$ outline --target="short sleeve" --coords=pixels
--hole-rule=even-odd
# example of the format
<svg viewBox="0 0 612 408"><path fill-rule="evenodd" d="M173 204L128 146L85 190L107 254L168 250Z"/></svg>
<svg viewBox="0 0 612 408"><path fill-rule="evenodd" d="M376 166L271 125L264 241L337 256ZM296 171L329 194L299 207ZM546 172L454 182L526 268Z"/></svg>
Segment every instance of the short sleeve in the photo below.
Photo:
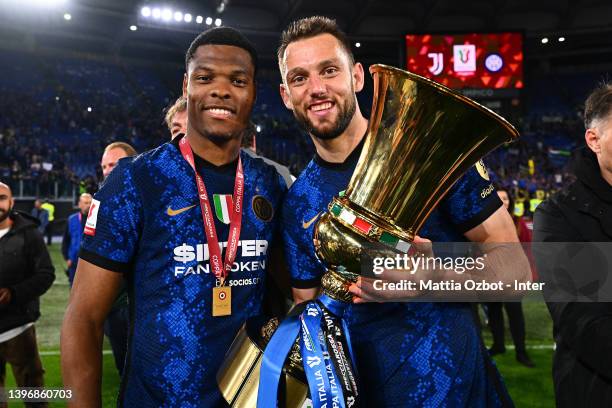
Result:
<svg viewBox="0 0 612 408"><path fill-rule="evenodd" d="M455 183L444 200L440 203L440 208L447 214L450 221L455 227L458 232L462 234L477 226L483 222L502 206L502 202L499 198L493 185L489 180L487 171L482 160L474 166L473 166Z"/></svg>
<svg viewBox="0 0 612 408"><path fill-rule="evenodd" d="M312 237L315 220L320 214L314 212L305 216L309 220L303 220L301 215L297 214L295 205L292 202L291 198L287 198L283 206L281 218L281 224L285 256L291 279L291 285L295 288L305 289L319 286L321 278L325 271L324 267L316 257ZM307 228L303 228L306 224Z"/></svg>
<svg viewBox="0 0 612 408"><path fill-rule="evenodd" d="M130 270L135 252L138 245L141 228L142 216L142 201L132 177L133 162L127 161L122 161L110 174L101 188L95 195L86 222L80 254L81 258L102 268L117 272L125 273Z"/></svg>

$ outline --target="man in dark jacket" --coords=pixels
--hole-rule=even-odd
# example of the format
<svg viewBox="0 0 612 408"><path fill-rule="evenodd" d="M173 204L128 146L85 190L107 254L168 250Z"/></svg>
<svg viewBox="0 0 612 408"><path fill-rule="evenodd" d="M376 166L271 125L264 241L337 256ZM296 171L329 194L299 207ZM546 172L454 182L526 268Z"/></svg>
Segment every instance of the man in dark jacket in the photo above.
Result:
<svg viewBox="0 0 612 408"><path fill-rule="evenodd" d="M35 219L30 216L12 211L14 203L10 189L7 185L0 182L0 388L4 386L5 374L5 364L10 362L18 387L43 387L43 369L37 348L34 323L40 315L39 308L39 297L47 291L55 279L54 268Z"/></svg>
<svg viewBox="0 0 612 408"><path fill-rule="evenodd" d="M553 368L557 407L612 407L612 303L595 302L602 297L597 292L598 284L610 278L610 266L604 262L594 266L596 259L607 252L594 249L596 245L609 248L612 240L612 84L602 84L586 100L584 117L586 130L585 139L587 146L579 150L575 157L574 170L577 180L537 207L534 219L534 253L541 280L546 283L545 292L548 307L553 319L556 345ZM599 244L585 244L595 241Z"/></svg>

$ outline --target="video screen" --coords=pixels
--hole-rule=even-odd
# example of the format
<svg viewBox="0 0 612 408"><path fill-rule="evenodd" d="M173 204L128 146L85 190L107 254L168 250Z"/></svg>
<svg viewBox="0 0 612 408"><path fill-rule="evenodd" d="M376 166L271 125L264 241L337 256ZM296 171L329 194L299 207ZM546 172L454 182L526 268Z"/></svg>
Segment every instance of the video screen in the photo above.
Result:
<svg viewBox="0 0 612 408"><path fill-rule="evenodd" d="M406 68L410 71L433 80L454 89L470 88L511 89L518 89L523 88L523 42L522 33L507 33L433 34L414 35L410 34L406 35Z"/></svg>

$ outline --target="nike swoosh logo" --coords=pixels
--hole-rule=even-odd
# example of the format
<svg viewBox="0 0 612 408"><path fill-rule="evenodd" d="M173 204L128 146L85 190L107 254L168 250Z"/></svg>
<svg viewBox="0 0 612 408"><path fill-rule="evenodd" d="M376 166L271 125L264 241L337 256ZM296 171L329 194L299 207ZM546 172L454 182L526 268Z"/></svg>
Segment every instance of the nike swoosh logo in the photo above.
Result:
<svg viewBox="0 0 612 408"><path fill-rule="evenodd" d="M302 225L303 229L308 229L317 219L320 216L321 212L319 212L310 220L306 222L303 221Z"/></svg>
<svg viewBox="0 0 612 408"><path fill-rule="evenodd" d="M170 207L167 208L167 215L170 216L175 216L180 214L196 206L197 205L190 205L192 206L185 207L180 209L174 210Z"/></svg>

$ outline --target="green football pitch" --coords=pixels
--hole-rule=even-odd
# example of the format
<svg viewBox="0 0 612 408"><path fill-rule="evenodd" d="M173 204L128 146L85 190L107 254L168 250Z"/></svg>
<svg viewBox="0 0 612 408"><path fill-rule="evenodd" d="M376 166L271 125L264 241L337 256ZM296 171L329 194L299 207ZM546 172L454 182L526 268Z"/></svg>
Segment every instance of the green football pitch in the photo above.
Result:
<svg viewBox="0 0 612 408"><path fill-rule="evenodd" d="M509 348L506 353L495 357L496 363L501 372L505 382L517 407L554 407L554 398L551 375L552 353L552 324L544 302L531 300L524 302L528 351L536 366L535 368L527 368L515 362L513 350ZM62 386L60 367L59 344L60 328L69 293L68 282L64 270L65 265L60 252L59 245L55 244L51 246L51 255L56 268L56 282L41 299L41 317L36 326L39 347L45 371L45 384L47 388L57 388ZM103 380L102 387L104 407L116 407L116 397L120 382L108 344L105 339L103 362ZM8 371L6 388L11 388L15 386L10 370ZM489 333L486 329L483 334L486 342L490 343ZM50 407L63 407L64 403L51 403ZM22 407L22 403L11 403L8 407ZM507 348L511 341L510 333L506 333Z"/></svg>

